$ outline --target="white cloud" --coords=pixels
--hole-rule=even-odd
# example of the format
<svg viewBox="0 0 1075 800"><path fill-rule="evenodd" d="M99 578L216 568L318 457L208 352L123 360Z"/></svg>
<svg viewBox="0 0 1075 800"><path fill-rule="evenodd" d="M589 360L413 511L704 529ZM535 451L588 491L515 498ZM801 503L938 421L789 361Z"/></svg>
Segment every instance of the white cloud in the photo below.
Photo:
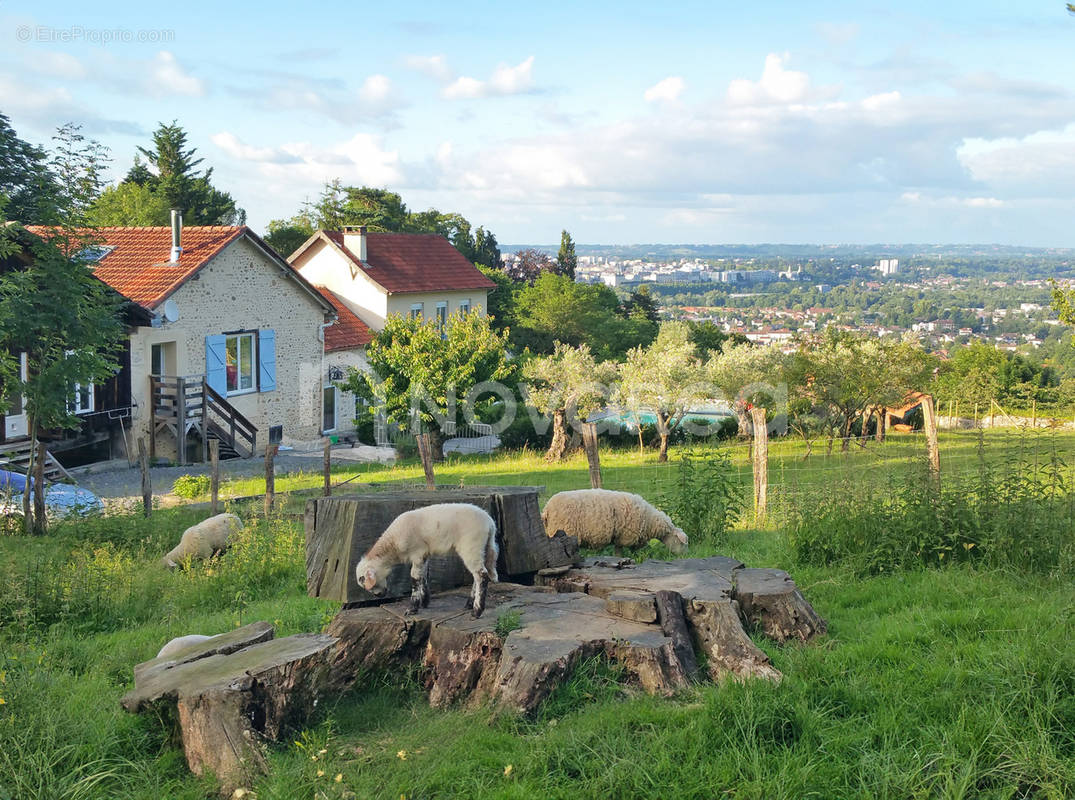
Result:
<svg viewBox="0 0 1075 800"><path fill-rule="evenodd" d="M495 68L489 80L483 81L471 77L461 76L442 90L442 96L448 99L464 99L494 96L504 96L531 93L535 89L532 74L535 57L531 56L513 67L502 63Z"/></svg>
<svg viewBox="0 0 1075 800"><path fill-rule="evenodd" d="M255 102L262 107L273 111L286 110L299 110L313 112L345 124L352 124L377 120L390 126L395 120L395 112L407 104L399 95L395 85L388 77L376 73L366 78L356 90L342 90L335 85L294 77L276 83L256 96Z"/></svg>
<svg viewBox="0 0 1075 800"><path fill-rule="evenodd" d="M287 143L276 147L258 147L249 145L230 132L222 131L210 137L214 144L230 157L245 164L261 177L271 179L291 188L299 196L311 189L319 190L324 182L338 177L344 182L380 186L396 184L403 180L398 151L384 149L380 137L363 133L357 134L347 140L328 147L319 147L306 142Z"/></svg>
<svg viewBox="0 0 1075 800"><path fill-rule="evenodd" d="M738 105L791 104L807 100L810 89L810 80L805 72L784 69L784 64L788 56L771 53L767 56L760 80L755 82L747 79L736 79L730 82L727 91L727 99L730 104Z"/></svg>
<svg viewBox="0 0 1075 800"><path fill-rule="evenodd" d="M660 81L656 84L645 91L643 96L645 101L650 102L662 101L663 102L669 102L677 100L683 92L685 88L685 82L682 77L676 76L670 76Z"/></svg>
<svg viewBox="0 0 1075 800"><path fill-rule="evenodd" d="M149 71L143 84L150 95L160 96L179 95L195 97L202 96L207 92L203 81L193 76L182 67L172 53L168 51L159 51L148 66Z"/></svg>
<svg viewBox="0 0 1075 800"><path fill-rule="evenodd" d="M817 32L824 40L830 44L839 46L848 44L859 36L860 30L860 26L856 23L841 23L824 22L817 23L814 27Z"/></svg>
<svg viewBox="0 0 1075 800"><path fill-rule="evenodd" d="M938 196L926 195L917 191L902 192L900 198L904 203L932 208L945 208L962 207L978 209L989 209L1006 208L1010 204L995 197L973 196L962 197L958 196Z"/></svg>
<svg viewBox="0 0 1075 800"><path fill-rule="evenodd" d="M439 82L446 83L452 80L454 73L447 63L445 56L440 55L432 56L410 56L405 59L405 65L409 68L426 75Z"/></svg>
<svg viewBox="0 0 1075 800"><path fill-rule="evenodd" d="M88 77L88 71L85 65L78 59L68 53L52 52L46 51L35 54L28 62L29 66L39 73L68 80L80 80Z"/></svg>
<svg viewBox="0 0 1075 800"><path fill-rule="evenodd" d="M1075 122L1063 128L1039 130L1022 137L999 137L995 138L973 137L964 139L957 151L958 160L974 179L990 186L1002 187L1006 192L1024 195L1055 196L1070 196L1072 186L1075 182Z"/></svg>

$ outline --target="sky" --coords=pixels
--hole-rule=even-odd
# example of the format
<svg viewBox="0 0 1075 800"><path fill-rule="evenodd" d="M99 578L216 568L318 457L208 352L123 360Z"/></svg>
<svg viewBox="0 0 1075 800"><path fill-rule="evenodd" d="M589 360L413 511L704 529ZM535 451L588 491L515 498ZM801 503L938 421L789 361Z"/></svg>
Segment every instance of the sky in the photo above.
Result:
<svg viewBox="0 0 1075 800"><path fill-rule="evenodd" d="M1075 247L1075 96L1072 85L1075 21L1062 2L852 2L772 3L682 2L400 3L354 4L334 2L176 3L0 0L0 108L23 139L46 145L58 125L72 121L112 150L112 178L120 179L159 122L179 121L213 173L214 184L232 194L255 230L294 214L331 179L397 191L410 208L458 212L495 233L502 243L556 244L566 228L578 243L992 243Z"/></svg>

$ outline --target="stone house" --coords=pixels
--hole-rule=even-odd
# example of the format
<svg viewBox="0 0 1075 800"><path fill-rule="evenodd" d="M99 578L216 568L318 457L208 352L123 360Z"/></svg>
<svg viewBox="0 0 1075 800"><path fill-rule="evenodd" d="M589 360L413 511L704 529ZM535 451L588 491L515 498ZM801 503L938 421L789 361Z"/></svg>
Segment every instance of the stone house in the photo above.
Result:
<svg viewBox="0 0 1075 800"><path fill-rule="evenodd" d="M117 403L100 404L101 387L88 387L89 396L75 413L111 418L111 455L121 446L128 457L133 456L138 437L144 437L153 454L183 462L204 457L206 441L220 439L222 455L250 456L263 452L267 444L303 445L318 442L321 432L326 329L335 321L337 312L331 302L246 226L186 226L176 217L172 227L108 227L95 230L96 243L86 257L97 277L125 298L143 315L137 324L129 324L120 373L108 383L120 383Z"/></svg>

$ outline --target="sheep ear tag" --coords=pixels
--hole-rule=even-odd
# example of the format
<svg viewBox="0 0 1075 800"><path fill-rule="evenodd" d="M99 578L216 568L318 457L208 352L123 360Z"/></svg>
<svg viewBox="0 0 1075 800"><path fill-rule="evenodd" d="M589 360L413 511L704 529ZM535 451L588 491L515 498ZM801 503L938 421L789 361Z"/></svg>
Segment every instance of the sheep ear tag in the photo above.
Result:
<svg viewBox="0 0 1075 800"><path fill-rule="evenodd" d="M372 591L376 584L376 578L373 569L368 569L365 574L363 584L365 591Z"/></svg>

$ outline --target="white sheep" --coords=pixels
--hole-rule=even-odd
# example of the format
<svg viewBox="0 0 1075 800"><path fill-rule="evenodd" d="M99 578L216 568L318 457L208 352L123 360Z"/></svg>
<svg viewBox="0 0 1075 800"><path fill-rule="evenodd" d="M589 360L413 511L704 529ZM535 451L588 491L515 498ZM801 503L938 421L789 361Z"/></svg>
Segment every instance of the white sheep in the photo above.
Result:
<svg viewBox="0 0 1075 800"><path fill-rule="evenodd" d="M194 634L173 638L161 648L157 655L158 659L166 656L170 656L179 651L191 645L204 642L215 637L213 636Z"/></svg>
<svg viewBox="0 0 1075 800"><path fill-rule="evenodd" d="M636 494L600 489L588 489L560 492L551 497L541 514L547 535L554 536L559 530L577 537L581 546L597 549L612 543L618 548L640 546L655 538L660 540L673 552L679 554L686 552L689 538L667 515Z"/></svg>
<svg viewBox="0 0 1075 800"><path fill-rule="evenodd" d="M162 564L172 569L189 556L194 559L207 559L227 548L232 538L243 526L239 517L229 513L223 513L211 517L185 530L178 545L162 559Z"/></svg>
<svg viewBox="0 0 1075 800"><path fill-rule="evenodd" d="M454 550L473 577L473 590L467 604L476 619L484 610L488 582L499 580L496 567L498 549L495 537L496 524L490 515L476 505L460 503L441 503L403 512L393 521L356 566L356 579L364 589L378 596L383 596L387 590L387 578L392 566L401 563L411 564L412 592L410 613L417 613L419 607L429 604L428 574L428 558L432 555L445 555Z"/></svg>

